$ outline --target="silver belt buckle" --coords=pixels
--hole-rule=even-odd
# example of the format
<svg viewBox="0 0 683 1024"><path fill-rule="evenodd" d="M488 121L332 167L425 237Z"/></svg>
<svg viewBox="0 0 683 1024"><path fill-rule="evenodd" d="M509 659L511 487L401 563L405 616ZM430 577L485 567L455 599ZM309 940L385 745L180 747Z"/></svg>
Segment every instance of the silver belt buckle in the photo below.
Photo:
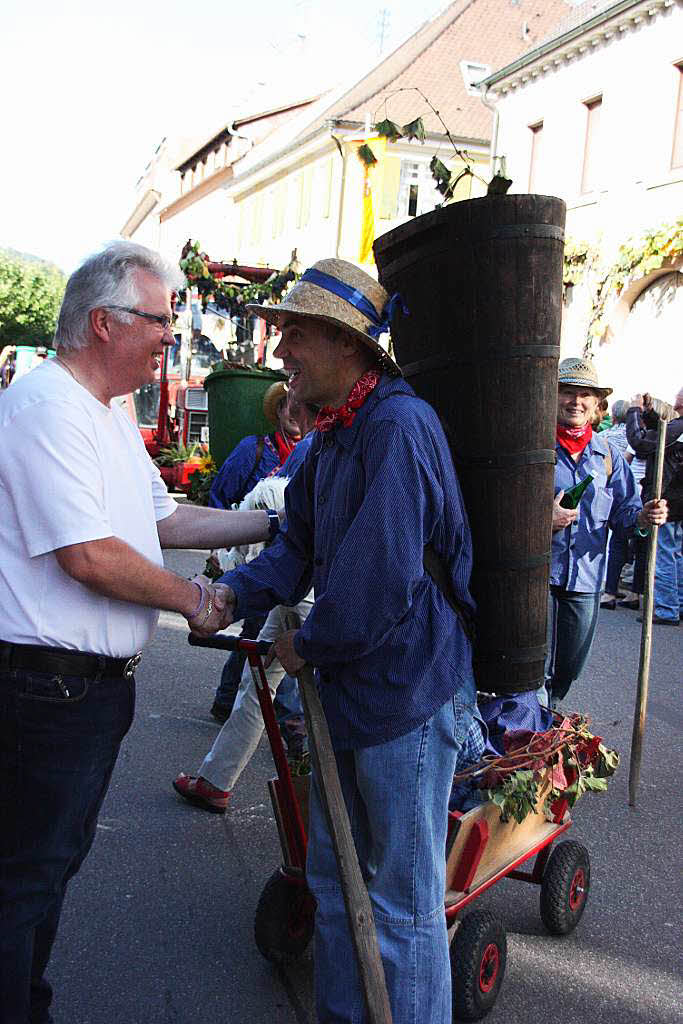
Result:
<svg viewBox="0 0 683 1024"><path fill-rule="evenodd" d="M138 652L130 658L128 660L124 666L122 676L127 679L132 678L141 661L142 653Z"/></svg>

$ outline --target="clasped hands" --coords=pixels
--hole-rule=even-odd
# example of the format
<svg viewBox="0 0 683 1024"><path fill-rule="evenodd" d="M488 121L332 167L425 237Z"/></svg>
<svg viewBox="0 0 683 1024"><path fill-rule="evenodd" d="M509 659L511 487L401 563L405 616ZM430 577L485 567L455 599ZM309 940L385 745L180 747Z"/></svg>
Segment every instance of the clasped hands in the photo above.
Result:
<svg viewBox="0 0 683 1024"><path fill-rule="evenodd" d="M210 583L207 577L201 575L194 578L192 582L198 585L203 591L203 600L194 615L186 618L192 632L202 637L208 637L232 624L236 600L234 592L229 586L219 583ZM277 658L288 673L293 675L297 674L305 662L294 649L294 638L299 630L289 630L280 635L271 648L265 660L266 669Z"/></svg>
<svg viewBox="0 0 683 1024"><path fill-rule="evenodd" d="M229 586L219 583L211 583L206 576L198 575L191 582L198 585L202 591L202 600L198 609L190 616L185 617L192 632L202 637L208 637L232 624L236 600L234 592Z"/></svg>

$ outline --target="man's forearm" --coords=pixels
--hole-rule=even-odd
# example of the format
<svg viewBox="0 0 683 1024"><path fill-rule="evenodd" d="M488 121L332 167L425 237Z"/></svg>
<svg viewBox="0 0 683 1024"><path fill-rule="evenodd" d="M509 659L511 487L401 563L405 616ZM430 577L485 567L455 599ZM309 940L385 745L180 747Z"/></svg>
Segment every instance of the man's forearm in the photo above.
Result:
<svg viewBox="0 0 683 1024"><path fill-rule="evenodd" d="M91 541L58 549L55 554L60 567L70 576L95 591L108 597L156 608L177 611L187 617L192 615L198 604L200 595L197 585L153 563L123 541L114 537Z"/></svg>
<svg viewBox="0 0 683 1024"><path fill-rule="evenodd" d="M162 548L189 548L208 549L255 543L268 540L270 535L269 520L265 511L234 511L186 505L179 505L173 514L157 523L158 534Z"/></svg>

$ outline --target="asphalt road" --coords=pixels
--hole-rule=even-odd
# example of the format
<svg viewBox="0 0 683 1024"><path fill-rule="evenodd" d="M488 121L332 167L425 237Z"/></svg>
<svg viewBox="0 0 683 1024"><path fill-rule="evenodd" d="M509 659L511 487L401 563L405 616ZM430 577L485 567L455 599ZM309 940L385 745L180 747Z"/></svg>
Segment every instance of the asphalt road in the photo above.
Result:
<svg viewBox="0 0 683 1024"><path fill-rule="evenodd" d="M292 971L278 972L262 959L253 942L253 913L265 881L280 861L279 846L265 783L273 771L268 748L263 742L238 786L229 812L223 817L192 808L174 794L170 782L179 770L195 770L219 729L208 713L223 655L187 647L184 620L166 612L138 673L137 718L124 744L91 855L70 888L49 974L56 989L55 1024L242 1024L313 1024L310 955ZM484 894L478 903L500 914L508 933L508 968L499 1000L487 1020L492 1024L527 1024L544 1020L585 1024L672 1024L680 1019L680 865L681 682L683 677L683 628L654 627L649 713L637 809L627 806L628 762L640 634L634 611L603 612L589 669L571 695L571 705L592 715L595 730L622 752L622 767L605 795L587 795L575 809L575 823L567 835L589 847L593 882L586 911L575 933L565 938L551 938L538 917L538 889L523 883L505 880ZM202 568L203 556L197 551L171 553L168 565L187 576Z"/></svg>

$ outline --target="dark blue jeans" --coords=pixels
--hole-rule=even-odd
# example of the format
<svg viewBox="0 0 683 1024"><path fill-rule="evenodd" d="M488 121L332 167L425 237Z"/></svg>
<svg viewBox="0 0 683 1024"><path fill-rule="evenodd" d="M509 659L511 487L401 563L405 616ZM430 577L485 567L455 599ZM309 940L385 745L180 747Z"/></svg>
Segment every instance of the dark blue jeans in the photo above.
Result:
<svg viewBox="0 0 683 1024"><path fill-rule="evenodd" d="M599 615L600 593L571 592L551 585L552 621L551 641L546 678L546 686L550 702L564 700L573 682L578 679L590 654Z"/></svg>
<svg viewBox="0 0 683 1024"><path fill-rule="evenodd" d="M135 680L119 678L89 679L20 671L0 673L0 1024L43 1024L50 1021L51 988L44 976L58 924L67 883L77 872L93 843L99 811L105 796L121 743L132 722L135 700Z"/></svg>
<svg viewBox="0 0 683 1024"><path fill-rule="evenodd" d="M610 541L610 545L605 584L605 589L606 593L614 595L618 593L619 582L622 570L624 566L629 560L629 543L627 539L612 532Z"/></svg>

